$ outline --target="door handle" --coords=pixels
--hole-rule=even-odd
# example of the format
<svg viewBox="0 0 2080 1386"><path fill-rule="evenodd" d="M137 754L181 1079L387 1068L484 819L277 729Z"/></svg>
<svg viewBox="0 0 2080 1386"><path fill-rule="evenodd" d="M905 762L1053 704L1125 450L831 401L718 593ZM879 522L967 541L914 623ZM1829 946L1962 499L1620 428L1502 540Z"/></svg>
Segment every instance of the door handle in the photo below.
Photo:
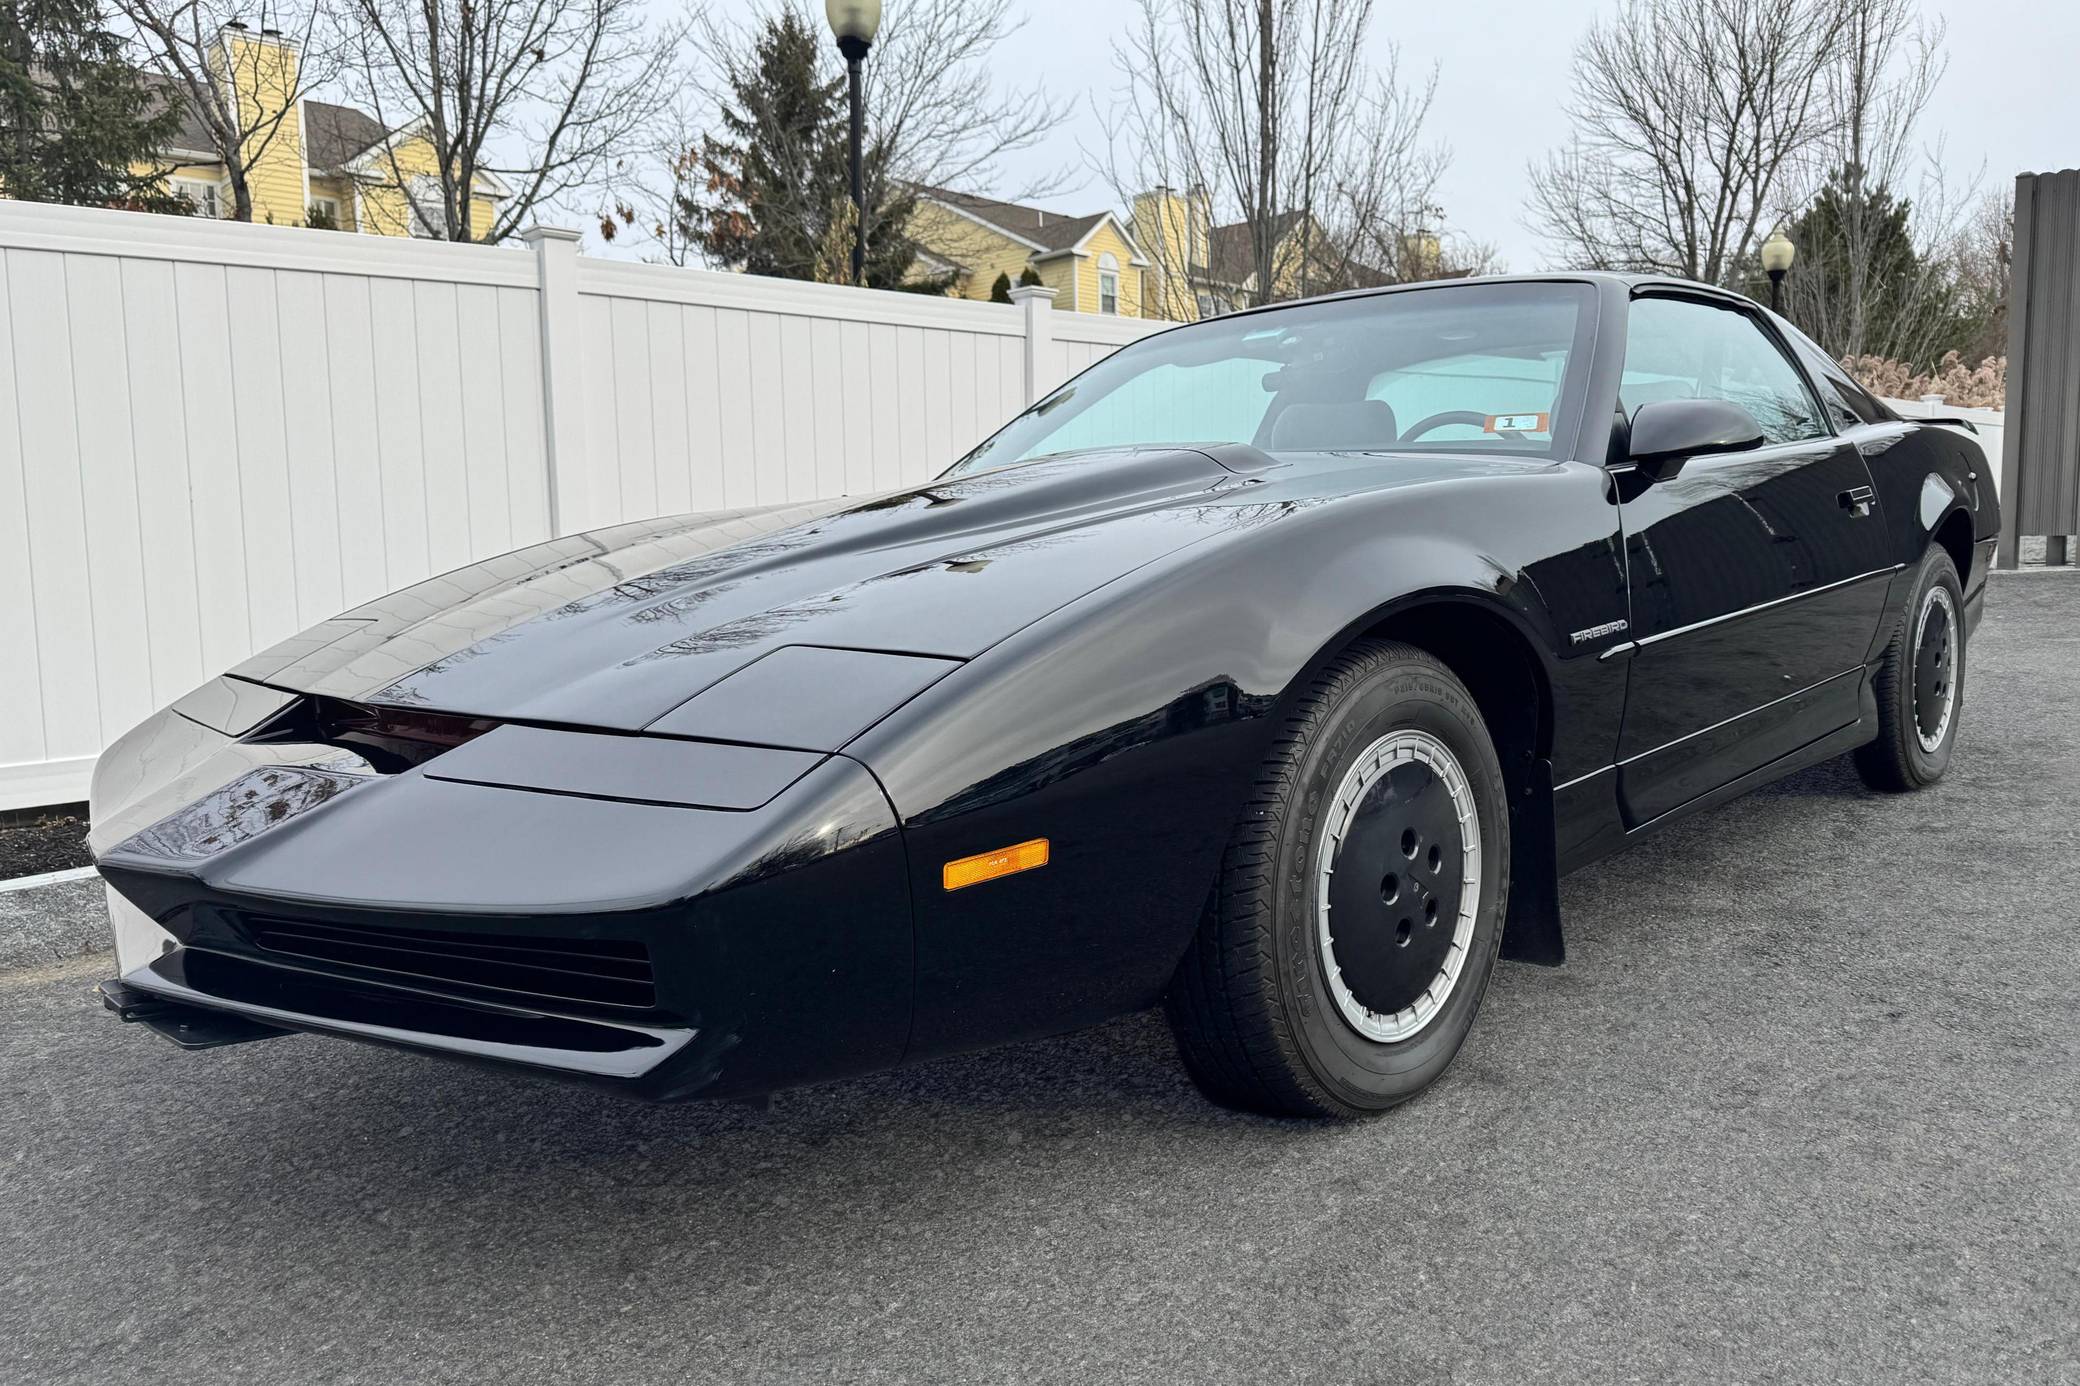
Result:
<svg viewBox="0 0 2080 1386"><path fill-rule="evenodd" d="M1865 484L1838 493L1838 504L1854 518L1864 518L1871 514L1875 506L1876 496L1873 488Z"/></svg>

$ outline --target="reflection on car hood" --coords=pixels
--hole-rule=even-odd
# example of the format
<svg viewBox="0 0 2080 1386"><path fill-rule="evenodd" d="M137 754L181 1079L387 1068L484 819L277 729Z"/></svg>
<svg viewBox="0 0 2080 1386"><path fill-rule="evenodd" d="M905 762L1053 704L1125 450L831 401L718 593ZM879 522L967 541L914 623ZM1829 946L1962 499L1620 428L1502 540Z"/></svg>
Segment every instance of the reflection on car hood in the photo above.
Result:
<svg viewBox="0 0 2080 1386"><path fill-rule="evenodd" d="M664 519L557 539L437 577L326 622L244 663L233 674L294 691L497 718L636 729L778 646L807 644L969 658L1052 610L1209 532L1193 508L1240 479L1203 453L1151 452L1114 466L1079 458L981 473L879 497Z"/></svg>

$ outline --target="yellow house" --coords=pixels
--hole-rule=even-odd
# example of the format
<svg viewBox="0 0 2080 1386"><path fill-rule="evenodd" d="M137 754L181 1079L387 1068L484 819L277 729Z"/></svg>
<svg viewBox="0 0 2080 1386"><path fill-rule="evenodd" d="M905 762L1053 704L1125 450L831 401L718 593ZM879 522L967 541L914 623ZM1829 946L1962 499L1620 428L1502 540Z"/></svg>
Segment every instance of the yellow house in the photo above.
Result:
<svg viewBox="0 0 2080 1386"><path fill-rule="evenodd" d="M442 236L437 158L417 123L392 130L357 108L297 98L297 45L281 35L233 24L223 29L211 57L218 78L239 103L244 128L259 131L247 172L255 222L313 226L383 235ZM183 100L183 123L173 145L161 152L169 185L205 216L229 217L233 200L225 169L199 113ZM471 221L479 237L489 231L510 189L493 175L477 175ZM282 118L269 136L266 125L278 111Z"/></svg>
<svg viewBox="0 0 2080 1386"><path fill-rule="evenodd" d="M1198 187L1180 193L1162 186L1134 197L1130 230L1151 261L1143 277L1146 316L1188 321L1214 316L1264 301L1285 299L1346 287L1327 263L1329 243L1319 226L1299 213L1286 212L1273 220L1272 290L1260 297L1251 229L1247 222L1213 225L1209 195Z"/></svg>
<svg viewBox="0 0 2080 1386"><path fill-rule="evenodd" d="M1126 228L1111 212L1074 216L936 188L919 188L909 232L922 251L920 268L932 273L953 275L952 295L987 301L1000 274L1017 283L1029 265L1044 284L1056 291L1054 309L1126 316L1143 316L1145 292L1142 276L1149 263Z"/></svg>

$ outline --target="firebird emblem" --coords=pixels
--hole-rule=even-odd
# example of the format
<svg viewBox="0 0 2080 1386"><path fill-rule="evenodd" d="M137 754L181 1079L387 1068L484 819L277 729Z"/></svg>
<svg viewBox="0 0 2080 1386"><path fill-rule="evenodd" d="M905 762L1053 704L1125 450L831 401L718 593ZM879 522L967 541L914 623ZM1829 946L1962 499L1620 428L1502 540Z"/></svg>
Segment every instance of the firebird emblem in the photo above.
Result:
<svg viewBox="0 0 2080 1386"><path fill-rule="evenodd" d="M1630 624L1627 620L1619 619L1572 633L1571 643L1578 645L1627 630Z"/></svg>

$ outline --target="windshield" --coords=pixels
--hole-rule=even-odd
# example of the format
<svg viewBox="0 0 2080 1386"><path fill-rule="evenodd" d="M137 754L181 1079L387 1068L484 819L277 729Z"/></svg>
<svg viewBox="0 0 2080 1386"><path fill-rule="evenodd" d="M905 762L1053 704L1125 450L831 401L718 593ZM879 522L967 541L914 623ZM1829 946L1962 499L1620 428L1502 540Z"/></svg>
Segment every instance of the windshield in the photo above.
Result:
<svg viewBox="0 0 2080 1386"><path fill-rule="evenodd" d="M1470 283L1305 304L1195 324L1128 346L1062 386L955 464L949 475L1009 465L1043 456L1143 447L1245 443L1273 453L1480 452L1552 458L1557 438L1571 440L1585 371L1594 292L1584 283Z"/></svg>

